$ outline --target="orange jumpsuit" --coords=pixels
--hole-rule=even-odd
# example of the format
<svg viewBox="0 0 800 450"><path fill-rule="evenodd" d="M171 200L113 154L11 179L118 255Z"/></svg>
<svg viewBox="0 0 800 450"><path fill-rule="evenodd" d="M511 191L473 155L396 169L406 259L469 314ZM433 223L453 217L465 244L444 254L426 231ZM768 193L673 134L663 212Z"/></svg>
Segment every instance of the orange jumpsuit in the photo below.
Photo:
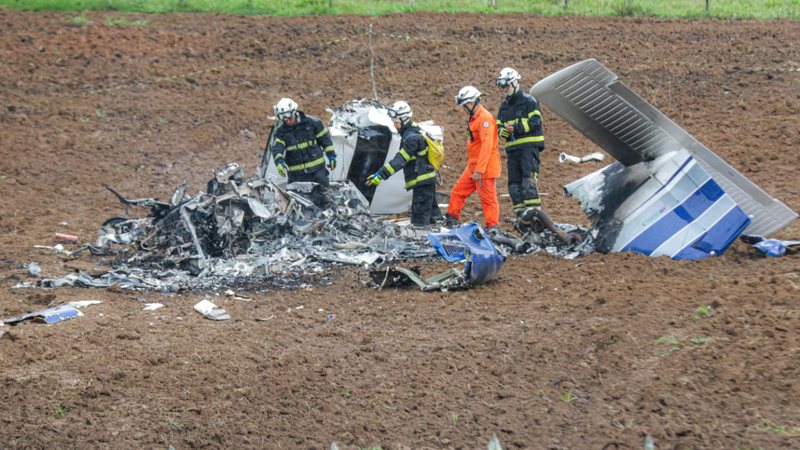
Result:
<svg viewBox="0 0 800 450"><path fill-rule="evenodd" d="M468 197L477 190L483 210L487 228L497 225L499 221L499 207L496 190L495 183L501 172L501 164L498 146L498 131L495 117L479 103L469 121L469 129L472 137L467 141L467 166L451 191L448 214L454 218L458 219ZM475 172L481 174L481 181L472 180Z"/></svg>

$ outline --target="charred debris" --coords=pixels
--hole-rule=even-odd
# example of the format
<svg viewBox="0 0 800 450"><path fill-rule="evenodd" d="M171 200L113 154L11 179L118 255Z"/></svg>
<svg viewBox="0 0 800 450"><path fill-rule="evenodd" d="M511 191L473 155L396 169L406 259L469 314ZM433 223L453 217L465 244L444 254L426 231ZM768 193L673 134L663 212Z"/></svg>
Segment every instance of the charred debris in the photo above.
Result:
<svg viewBox="0 0 800 450"><path fill-rule="evenodd" d="M64 286L87 287L106 287L114 285L125 288L173 292L183 290L216 290L233 287L250 290L293 289L329 283L333 266L348 264L374 270L412 259L436 257L437 253L428 241L428 231L412 228L405 221L370 215L368 201L350 181L332 182L329 192L333 206L324 210L317 207L310 196L314 194L313 183L291 183L284 188L262 177L244 178L242 167L233 162L216 171L207 186L207 191L189 197L186 182L176 188L167 202L151 198L130 199L108 186L124 207L126 216L110 218L101 225L96 243L82 246L68 255L73 258L86 252L108 259L111 269L104 273L77 272L58 278L39 279L37 286L47 288ZM572 243L573 235L549 221L532 217L522 224L527 229L521 238L504 232L490 237L502 253L535 253L542 250L568 257L588 252L586 244ZM133 208L148 212L144 217L131 216Z"/></svg>

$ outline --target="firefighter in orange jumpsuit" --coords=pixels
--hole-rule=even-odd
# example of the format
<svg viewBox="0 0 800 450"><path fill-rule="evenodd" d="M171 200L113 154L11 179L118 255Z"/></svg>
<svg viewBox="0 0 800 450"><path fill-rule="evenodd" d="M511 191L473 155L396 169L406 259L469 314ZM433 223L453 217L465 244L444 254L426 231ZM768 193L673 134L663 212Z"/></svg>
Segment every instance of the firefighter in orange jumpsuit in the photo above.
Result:
<svg viewBox="0 0 800 450"><path fill-rule="evenodd" d="M469 114L468 128L469 136L467 143L467 166L451 191L446 224L451 227L456 223L467 198L477 190L484 214L487 231L499 231L499 207L495 183L501 172L501 164L498 146L498 131L495 117L479 103L481 94L474 86L466 86L461 89L455 99L457 105L463 106Z"/></svg>

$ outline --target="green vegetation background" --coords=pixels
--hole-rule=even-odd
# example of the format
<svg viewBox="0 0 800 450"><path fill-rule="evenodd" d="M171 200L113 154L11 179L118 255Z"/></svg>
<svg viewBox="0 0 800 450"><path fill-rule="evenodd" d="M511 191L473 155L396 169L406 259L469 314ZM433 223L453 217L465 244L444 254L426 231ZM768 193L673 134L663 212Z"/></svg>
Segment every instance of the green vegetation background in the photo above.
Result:
<svg viewBox="0 0 800 450"><path fill-rule="evenodd" d="M527 13L549 15L636 16L653 16L673 18L714 18L737 19L745 18L774 19L781 18L800 19L800 0L0 0L0 7L39 11L55 11L78 12L86 10L107 10L125 12L167 13L172 12L211 12L241 15L274 15L283 16L306 15L351 14L376 15L425 11L454 13L459 12L488 13Z"/></svg>

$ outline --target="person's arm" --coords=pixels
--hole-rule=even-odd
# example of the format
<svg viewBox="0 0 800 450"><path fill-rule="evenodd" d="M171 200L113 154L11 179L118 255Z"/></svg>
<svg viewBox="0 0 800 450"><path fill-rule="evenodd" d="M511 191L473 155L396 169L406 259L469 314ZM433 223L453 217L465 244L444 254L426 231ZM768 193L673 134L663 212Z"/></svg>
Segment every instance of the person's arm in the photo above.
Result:
<svg viewBox="0 0 800 450"><path fill-rule="evenodd" d="M486 171L492 152L497 151L493 143L495 142L494 138L497 134L497 126L490 116L488 118L484 118L478 125L479 126L478 131L481 143L478 160L475 170L475 173L482 176Z"/></svg>
<svg viewBox="0 0 800 450"><path fill-rule="evenodd" d="M336 157L332 141L329 130L321 121L318 121L316 128L315 126L317 144L322 148L326 155L333 155L334 159Z"/></svg>
<svg viewBox="0 0 800 450"><path fill-rule="evenodd" d="M285 154L286 144L284 140L284 135L279 128L275 133L276 133L275 139L273 141L271 149L270 149L277 169L280 175L285 176L287 167L285 160Z"/></svg>
<svg viewBox="0 0 800 450"><path fill-rule="evenodd" d="M527 134L532 130L542 123L542 117L538 102L534 99L528 99L526 106L524 115L518 119L518 126L514 126L514 135L517 137Z"/></svg>

